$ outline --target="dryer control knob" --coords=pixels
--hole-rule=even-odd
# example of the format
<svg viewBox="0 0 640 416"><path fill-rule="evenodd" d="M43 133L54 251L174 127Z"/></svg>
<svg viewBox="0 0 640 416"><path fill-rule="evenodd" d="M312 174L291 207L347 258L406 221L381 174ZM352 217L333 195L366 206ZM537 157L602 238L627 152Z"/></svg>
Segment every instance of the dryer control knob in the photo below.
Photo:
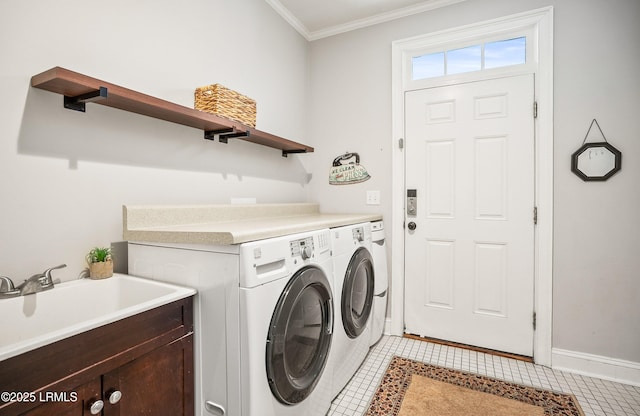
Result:
<svg viewBox="0 0 640 416"><path fill-rule="evenodd" d="M313 251L312 247L308 246L307 246L303 248L301 252L301 256L303 260L306 260L312 257L313 255Z"/></svg>

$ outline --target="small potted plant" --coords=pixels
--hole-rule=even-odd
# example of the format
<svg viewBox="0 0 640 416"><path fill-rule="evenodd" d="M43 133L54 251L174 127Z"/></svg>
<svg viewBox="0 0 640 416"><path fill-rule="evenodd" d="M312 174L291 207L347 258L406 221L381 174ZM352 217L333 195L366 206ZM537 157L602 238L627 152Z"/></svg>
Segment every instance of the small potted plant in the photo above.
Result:
<svg viewBox="0 0 640 416"><path fill-rule="evenodd" d="M113 266L111 248L109 247L94 247L86 256L86 260L89 265L89 277L93 279L102 279L110 277L113 275Z"/></svg>

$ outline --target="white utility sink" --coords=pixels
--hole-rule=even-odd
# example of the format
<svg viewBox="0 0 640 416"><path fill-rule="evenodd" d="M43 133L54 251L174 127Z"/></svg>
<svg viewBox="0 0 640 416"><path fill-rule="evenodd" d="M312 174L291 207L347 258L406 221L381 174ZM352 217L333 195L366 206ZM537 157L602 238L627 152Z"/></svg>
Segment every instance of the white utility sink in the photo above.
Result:
<svg viewBox="0 0 640 416"><path fill-rule="evenodd" d="M195 294L196 290L161 282L125 275L115 274L110 278L99 280L83 279L57 284L53 289L29 295L0 300L0 361L77 334L154 308Z"/></svg>

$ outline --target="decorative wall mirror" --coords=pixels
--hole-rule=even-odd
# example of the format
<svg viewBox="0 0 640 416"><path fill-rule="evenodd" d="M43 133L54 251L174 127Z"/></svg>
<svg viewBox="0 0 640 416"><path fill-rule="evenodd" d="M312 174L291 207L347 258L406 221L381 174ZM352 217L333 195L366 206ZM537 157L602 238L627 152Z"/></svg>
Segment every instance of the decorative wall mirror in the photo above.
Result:
<svg viewBox="0 0 640 416"><path fill-rule="evenodd" d="M585 181L605 181L621 169L621 152L607 142L602 142L598 143L589 143L585 144L572 155L572 166L571 168L574 173Z"/></svg>
<svg viewBox="0 0 640 416"><path fill-rule="evenodd" d="M607 142L595 118L590 126L582 146L578 150L572 154L571 165L571 170L578 176L585 181L605 181L621 169L621 152ZM594 123L596 124L605 141L599 142L585 143L585 142Z"/></svg>

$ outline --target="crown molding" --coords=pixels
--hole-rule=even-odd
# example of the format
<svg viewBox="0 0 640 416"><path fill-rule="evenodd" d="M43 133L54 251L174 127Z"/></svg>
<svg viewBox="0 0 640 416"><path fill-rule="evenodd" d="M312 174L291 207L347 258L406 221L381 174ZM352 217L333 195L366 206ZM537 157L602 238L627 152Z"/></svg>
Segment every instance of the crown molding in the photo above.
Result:
<svg viewBox="0 0 640 416"><path fill-rule="evenodd" d="M278 0L265 0L279 15L306 39L310 41L311 34L305 25L294 15Z"/></svg>
<svg viewBox="0 0 640 416"><path fill-rule="evenodd" d="M308 41L312 41L359 29L424 12L462 2L467 0L430 0L414 5L378 14L367 18L359 19L343 24L337 25L314 31L309 31L307 27L285 7L282 4L279 0L264 0Z"/></svg>

